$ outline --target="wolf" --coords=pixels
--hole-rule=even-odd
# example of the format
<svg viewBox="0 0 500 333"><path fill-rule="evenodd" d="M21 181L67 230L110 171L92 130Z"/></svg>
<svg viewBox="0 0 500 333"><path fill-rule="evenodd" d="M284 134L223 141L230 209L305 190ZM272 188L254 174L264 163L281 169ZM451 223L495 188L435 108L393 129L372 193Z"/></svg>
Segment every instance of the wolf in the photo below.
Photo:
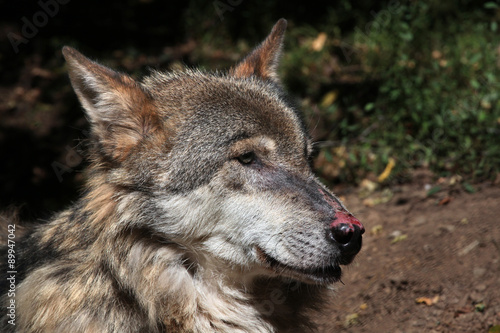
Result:
<svg viewBox="0 0 500 333"><path fill-rule="evenodd" d="M314 175L310 165L312 145L299 112L288 97L277 74L287 20L281 19L275 25L267 38L246 57L226 72L205 72L193 69L170 73L154 71L140 82L90 60L71 47L63 47L63 54L68 64L70 80L90 122L87 182L79 200L66 210L55 214L52 219L38 226L15 244L15 281L3 279L2 311L14 303L15 311L2 315L3 332L315 332L315 316L325 309L333 284L341 280L342 266L351 263L361 248L364 227Z"/></svg>

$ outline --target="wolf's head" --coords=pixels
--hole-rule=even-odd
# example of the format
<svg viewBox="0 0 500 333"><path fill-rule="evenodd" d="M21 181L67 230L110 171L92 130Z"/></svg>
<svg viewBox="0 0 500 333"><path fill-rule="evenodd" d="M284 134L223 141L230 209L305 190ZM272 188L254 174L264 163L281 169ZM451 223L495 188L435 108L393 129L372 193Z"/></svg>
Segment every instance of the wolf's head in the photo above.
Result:
<svg viewBox="0 0 500 333"><path fill-rule="evenodd" d="M63 52L69 66L71 81L92 125L91 149L92 171L90 175L113 187L120 217L115 226L145 228L183 249L193 275L197 268L226 267L225 273L235 278L263 276L282 276L310 283L328 283L338 280L342 274L339 265L349 264L360 249L364 227L313 174L310 167L311 143L297 110L287 102L276 72L287 21L282 19L276 24L268 37L254 51L227 73L207 73L191 70L174 73L155 72L140 82L89 60L73 49L65 47Z"/></svg>

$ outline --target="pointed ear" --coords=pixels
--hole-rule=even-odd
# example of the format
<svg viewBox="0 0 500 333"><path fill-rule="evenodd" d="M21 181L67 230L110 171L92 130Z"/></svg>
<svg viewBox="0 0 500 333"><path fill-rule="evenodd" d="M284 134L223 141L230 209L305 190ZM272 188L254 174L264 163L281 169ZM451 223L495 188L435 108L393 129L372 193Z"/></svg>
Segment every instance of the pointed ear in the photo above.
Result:
<svg viewBox="0 0 500 333"><path fill-rule="evenodd" d="M114 71L90 60L72 48L65 46L62 52L68 64L70 80L75 91L90 120L92 133L96 135L99 142L100 152L115 160L123 160L131 149L146 135L159 125L158 117L154 112L153 105L147 93L131 77Z"/></svg>
<svg viewBox="0 0 500 333"><path fill-rule="evenodd" d="M234 68L230 72L233 76L241 78L248 77L253 75L265 80L270 80L276 82L280 82L277 73L277 68L280 56L287 23L286 19L281 18L274 26L271 32L265 40Z"/></svg>

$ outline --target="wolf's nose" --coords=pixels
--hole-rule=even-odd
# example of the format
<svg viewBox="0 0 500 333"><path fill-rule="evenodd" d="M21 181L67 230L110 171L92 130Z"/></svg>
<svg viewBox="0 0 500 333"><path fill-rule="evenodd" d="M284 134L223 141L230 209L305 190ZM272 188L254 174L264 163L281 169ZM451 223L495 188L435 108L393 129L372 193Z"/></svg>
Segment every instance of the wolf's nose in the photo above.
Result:
<svg viewBox="0 0 500 333"><path fill-rule="evenodd" d="M346 245L347 244L351 241L353 237L355 232L355 228L353 228L353 226L346 224L337 224L332 230L332 236L334 240L338 243L342 245Z"/></svg>
<svg viewBox="0 0 500 333"><path fill-rule="evenodd" d="M341 211L337 211L335 215L335 219L330 225L334 239L341 244L345 244L349 242L350 238L357 232L361 236L365 231L364 227L359 220L349 213Z"/></svg>
<svg viewBox="0 0 500 333"><path fill-rule="evenodd" d="M352 214L340 211L336 211L335 220L330 225L330 238L337 243L345 256L348 257L353 256L358 253L361 248L362 239L361 235L365 232L365 228L358 219L355 218Z"/></svg>

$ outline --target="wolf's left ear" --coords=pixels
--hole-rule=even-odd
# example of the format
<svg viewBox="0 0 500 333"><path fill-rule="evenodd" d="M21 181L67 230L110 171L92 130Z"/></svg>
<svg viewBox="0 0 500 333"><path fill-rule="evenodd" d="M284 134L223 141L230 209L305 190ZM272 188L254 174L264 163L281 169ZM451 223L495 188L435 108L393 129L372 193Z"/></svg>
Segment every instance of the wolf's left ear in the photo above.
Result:
<svg viewBox="0 0 500 333"><path fill-rule="evenodd" d="M230 74L240 78L249 77L253 75L262 79L276 82L280 82L277 73L277 68L282 48L287 22L283 17L274 26L271 32L266 39L245 58L234 68L230 70Z"/></svg>

